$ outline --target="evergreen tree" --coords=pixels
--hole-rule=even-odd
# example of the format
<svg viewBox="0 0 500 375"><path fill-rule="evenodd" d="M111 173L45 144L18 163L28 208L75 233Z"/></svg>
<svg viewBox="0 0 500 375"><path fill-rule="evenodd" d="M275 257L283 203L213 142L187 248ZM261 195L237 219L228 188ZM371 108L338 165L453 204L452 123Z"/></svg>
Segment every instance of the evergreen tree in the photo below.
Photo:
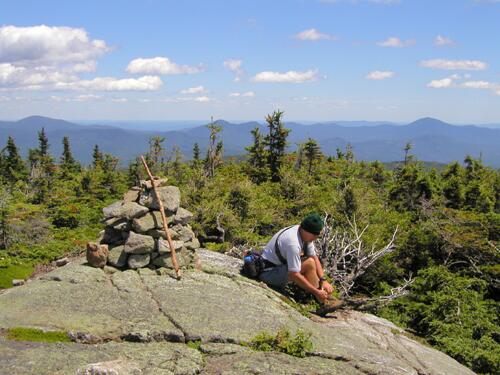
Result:
<svg viewBox="0 0 500 375"><path fill-rule="evenodd" d="M340 148L336 148L336 155L338 160L342 160L345 159L345 155Z"/></svg>
<svg viewBox="0 0 500 375"><path fill-rule="evenodd" d="M139 186L141 178L141 171L140 167L142 163L140 161L137 157L136 159L130 161L129 163L127 177L127 181L128 187Z"/></svg>
<svg viewBox="0 0 500 375"><path fill-rule="evenodd" d="M427 177L420 166L416 163L410 163L395 172L393 184L389 191L389 198L398 211L415 211L420 205L420 199L430 199L432 196L432 187Z"/></svg>
<svg viewBox="0 0 500 375"><path fill-rule="evenodd" d="M280 182L280 169L283 163L285 148L287 144L286 139L290 131L291 130L285 128L281 120L283 114L284 113L278 110L267 116L266 119L269 129L269 133L265 138L265 142L267 149L268 164L272 182Z"/></svg>
<svg viewBox="0 0 500 375"><path fill-rule="evenodd" d="M100 150L98 145L96 144L93 149L93 163L92 163L94 168L102 167L103 161L104 161L102 152Z"/></svg>
<svg viewBox="0 0 500 375"><path fill-rule="evenodd" d="M78 173L80 170L80 166L78 162L73 157L69 141L69 137L65 136L62 141L63 145L63 150L61 158L61 162L60 166L63 171L63 174L74 173Z"/></svg>
<svg viewBox="0 0 500 375"><path fill-rule="evenodd" d="M352 146L349 142L346 146L345 159L349 162L353 162L354 160L354 154Z"/></svg>
<svg viewBox="0 0 500 375"><path fill-rule="evenodd" d="M412 148L413 147L411 142L407 142L404 148L405 155L404 158L404 164L405 166L413 160L413 155L410 154L410 152Z"/></svg>
<svg viewBox="0 0 500 375"><path fill-rule="evenodd" d="M205 173L207 177L211 178L215 176L215 169L222 163L223 159L223 144L221 140L216 143L218 133L222 131L222 127L213 122L213 117L212 122L207 126L210 132L209 139L209 145L207 150L207 154L205 160Z"/></svg>
<svg viewBox="0 0 500 375"><path fill-rule="evenodd" d="M18 180L24 180L27 176L28 172L25 164L19 153L18 149L15 143L13 138L9 136L8 139L7 144L4 150L2 150L2 164L1 175L7 182L14 183Z"/></svg>
<svg viewBox="0 0 500 375"><path fill-rule="evenodd" d="M381 188L384 183L386 179L384 168L381 162L379 161L375 161L371 163L370 171L369 173L370 177L377 186L377 187Z"/></svg>
<svg viewBox="0 0 500 375"><path fill-rule="evenodd" d="M443 187L443 195L446 200L446 206L452 208L456 209L460 209L464 202L464 195L463 172L462 168L456 161L448 166L446 170L441 174L444 180Z"/></svg>
<svg viewBox="0 0 500 375"><path fill-rule="evenodd" d="M165 149L162 144L165 140L165 137L158 136L154 136L149 139L149 152L146 158L148 162L148 166L153 174L157 174L162 168L163 160L165 153Z"/></svg>
<svg viewBox="0 0 500 375"><path fill-rule="evenodd" d="M307 166L308 174L311 175L312 173L314 163L315 164L321 159L322 155L320 147L317 142L313 139L309 138L307 142L304 145L304 155L307 161Z"/></svg>
<svg viewBox="0 0 500 375"><path fill-rule="evenodd" d="M248 152L249 156L248 163L250 167L250 177L254 183L259 184L267 180L268 176L267 169L267 155L265 147L264 138L257 126L251 132L253 139L253 144L250 146L245 148Z"/></svg>
<svg viewBox="0 0 500 375"><path fill-rule="evenodd" d="M344 215L346 215L349 219L353 218L358 208L357 202L351 183L346 183L342 193L341 210Z"/></svg>

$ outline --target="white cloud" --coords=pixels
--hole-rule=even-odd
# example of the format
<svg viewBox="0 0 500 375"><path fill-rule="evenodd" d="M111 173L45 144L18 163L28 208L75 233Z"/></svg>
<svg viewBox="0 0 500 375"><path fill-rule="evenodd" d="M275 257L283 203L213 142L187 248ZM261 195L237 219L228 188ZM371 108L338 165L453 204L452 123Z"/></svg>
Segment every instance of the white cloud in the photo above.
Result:
<svg viewBox="0 0 500 375"><path fill-rule="evenodd" d="M179 65L175 63L168 58L164 57L156 57L152 58L138 58L131 61L127 66L126 71L133 74L156 74L165 75L188 74L195 74L203 71L202 67L196 67L185 65Z"/></svg>
<svg viewBox="0 0 500 375"><path fill-rule="evenodd" d="M450 70L483 70L487 68L487 64L481 61L475 60L455 60L435 59L430 60L426 60L421 62L421 66L429 68L437 69Z"/></svg>
<svg viewBox="0 0 500 375"><path fill-rule="evenodd" d="M427 87L432 88L440 89L441 88L448 88L453 87L455 86L454 82L455 80L459 80L461 78L458 74L454 74L450 76L439 80L433 80L427 84Z"/></svg>
<svg viewBox="0 0 500 375"><path fill-rule="evenodd" d="M315 28L311 28L313 29L308 29L303 31L299 33L294 36L296 39L307 41L306 40L310 41L327 40L334 40L338 39L338 38L332 35L318 32Z"/></svg>
<svg viewBox="0 0 500 375"><path fill-rule="evenodd" d="M206 89L202 86L195 86L197 87L186 88L188 89L181 90L181 94L198 94L205 93L206 91Z"/></svg>
<svg viewBox="0 0 500 375"><path fill-rule="evenodd" d="M365 76L365 78L373 80L381 80L389 78L391 78L394 76L394 72L390 71L372 71Z"/></svg>
<svg viewBox="0 0 500 375"><path fill-rule="evenodd" d="M434 88L447 88L452 86L453 82L454 81L450 78L443 78L445 79L437 80L433 80L427 84L427 87Z"/></svg>
<svg viewBox="0 0 500 375"><path fill-rule="evenodd" d="M230 97L254 97L255 95L256 94L252 91L247 91L249 92L244 92L242 93L238 92L234 92L229 94Z"/></svg>
<svg viewBox="0 0 500 375"><path fill-rule="evenodd" d="M70 71L77 73L91 72L95 72L97 67L97 65L96 61L91 60L86 62L76 64L70 67L69 68Z"/></svg>
<svg viewBox="0 0 500 375"><path fill-rule="evenodd" d="M386 40L381 42L379 42L376 44L382 47L396 47L398 48L407 47L416 43L414 39L411 39L404 41L396 37L391 37Z"/></svg>
<svg viewBox="0 0 500 375"><path fill-rule="evenodd" d="M469 81L462 83L462 87L466 88L479 89L495 89L497 88L496 85L490 82L484 81Z"/></svg>
<svg viewBox="0 0 500 375"><path fill-rule="evenodd" d="M285 73L276 72L268 71L261 72L255 75L251 80L255 82L274 83L301 83L314 81L318 79L318 74L317 70L309 70L304 72L293 71L289 71Z"/></svg>
<svg viewBox="0 0 500 375"><path fill-rule="evenodd" d="M5 102L10 101L10 98L5 96L0 96L0 102Z"/></svg>
<svg viewBox="0 0 500 375"><path fill-rule="evenodd" d="M81 80L73 82L58 82L55 86L56 89L80 90L84 89L99 91L152 91L160 89L163 84L162 80L156 76L144 76L137 79L133 78L119 79L112 77L98 77L91 80Z"/></svg>
<svg viewBox="0 0 500 375"><path fill-rule="evenodd" d="M127 103L128 101L128 99L126 98L111 98L111 101L115 103Z"/></svg>
<svg viewBox="0 0 500 375"><path fill-rule="evenodd" d="M206 96L199 96L201 97L196 97L194 100L194 101L204 103L211 102L212 100L212 99Z"/></svg>
<svg viewBox="0 0 500 375"><path fill-rule="evenodd" d="M245 72L244 71L242 67L243 62L241 61L243 60L233 59L228 59L223 62L223 66L234 73L235 73L234 83L235 82L240 82Z"/></svg>
<svg viewBox="0 0 500 375"><path fill-rule="evenodd" d="M110 49L103 40L91 40L85 30L75 28L40 25L38 26L25 27L7 26L0 27L0 62L6 62L24 64L36 63L53 64L72 62L84 62L88 60L93 60L97 57L109 51Z"/></svg>
<svg viewBox="0 0 500 375"><path fill-rule="evenodd" d="M455 44L454 41L449 38L445 37L441 35L437 35L435 41L435 45L438 46L454 45Z"/></svg>

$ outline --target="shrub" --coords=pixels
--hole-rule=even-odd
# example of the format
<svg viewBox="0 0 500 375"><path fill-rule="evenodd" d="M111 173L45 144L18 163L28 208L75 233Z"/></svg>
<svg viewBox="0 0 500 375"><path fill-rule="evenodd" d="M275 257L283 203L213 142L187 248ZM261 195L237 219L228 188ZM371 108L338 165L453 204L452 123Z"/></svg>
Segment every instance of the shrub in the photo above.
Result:
<svg viewBox="0 0 500 375"><path fill-rule="evenodd" d="M288 328L281 328L274 337L266 332L262 332L257 335L250 341L249 346L254 349L260 351L277 351L301 358L305 357L308 352L312 351L313 347L313 344L311 340L311 333L307 333L299 329L293 338Z"/></svg>

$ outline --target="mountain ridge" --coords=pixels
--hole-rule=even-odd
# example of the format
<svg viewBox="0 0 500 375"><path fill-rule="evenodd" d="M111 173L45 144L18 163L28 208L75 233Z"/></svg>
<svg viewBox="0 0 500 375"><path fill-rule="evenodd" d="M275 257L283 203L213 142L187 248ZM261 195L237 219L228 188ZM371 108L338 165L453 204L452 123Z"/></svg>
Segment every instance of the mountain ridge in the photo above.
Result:
<svg viewBox="0 0 500 375"><path fill-rule="evenodd" d="M337 147L343 149L350 143L358 160L390 162L402 159L405 144L410 141L413 146L412 151L419 160L447 163L455 160L462 161L467 154L477 157L482 157L485 164L500 167L500 151L497 146L500 142L500 129L485 128L474 125L456 126L431 117L424 117L405 125L396 125L389 123L366 126L346 126L331 122L306 125L294 122L285 122L285 127L291 130L288 139L289 146L288 151L296 150L298 144L304 142L310 137L317 141L326 155L335 155ZM164 145L169 152L176 145L186 157L190 158L194 142L198 143L202 152L205 152L210 130L205 125L167 131L134 130L108 125L83 125L63 120L39 116L30 116L17 121L0 121L0 140L12 136L25 157L29 148L37 147L38 138L37 134L43 126L51 146L51 153L55 156L60 155L62 151L61 139L65 136L69 137L74 155L80 162L87 163L91 161L92 149L96 143L103 152L109 152L126 162L147 151L149 138L156 135L166 137ZM252 143L251 129L258 126L263 134L267 133L267 125L254 121L232 123L221 119L214 122L222 127L221 137L224 142L226 156L233 156L245 154L245 147Z"/></svg>

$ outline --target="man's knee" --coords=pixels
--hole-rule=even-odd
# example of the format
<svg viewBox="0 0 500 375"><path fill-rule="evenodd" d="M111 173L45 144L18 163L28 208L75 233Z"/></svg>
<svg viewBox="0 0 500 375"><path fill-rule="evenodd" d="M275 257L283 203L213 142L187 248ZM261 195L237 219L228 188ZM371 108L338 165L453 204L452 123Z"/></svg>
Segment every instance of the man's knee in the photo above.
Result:
<svg viewBox="0 0 500 375"><path fill-rule="evenodd" d="M307 257L301 264L301 273L306 272L310 270L315 270L316 268L316 264L313 257Z"/></svg>

